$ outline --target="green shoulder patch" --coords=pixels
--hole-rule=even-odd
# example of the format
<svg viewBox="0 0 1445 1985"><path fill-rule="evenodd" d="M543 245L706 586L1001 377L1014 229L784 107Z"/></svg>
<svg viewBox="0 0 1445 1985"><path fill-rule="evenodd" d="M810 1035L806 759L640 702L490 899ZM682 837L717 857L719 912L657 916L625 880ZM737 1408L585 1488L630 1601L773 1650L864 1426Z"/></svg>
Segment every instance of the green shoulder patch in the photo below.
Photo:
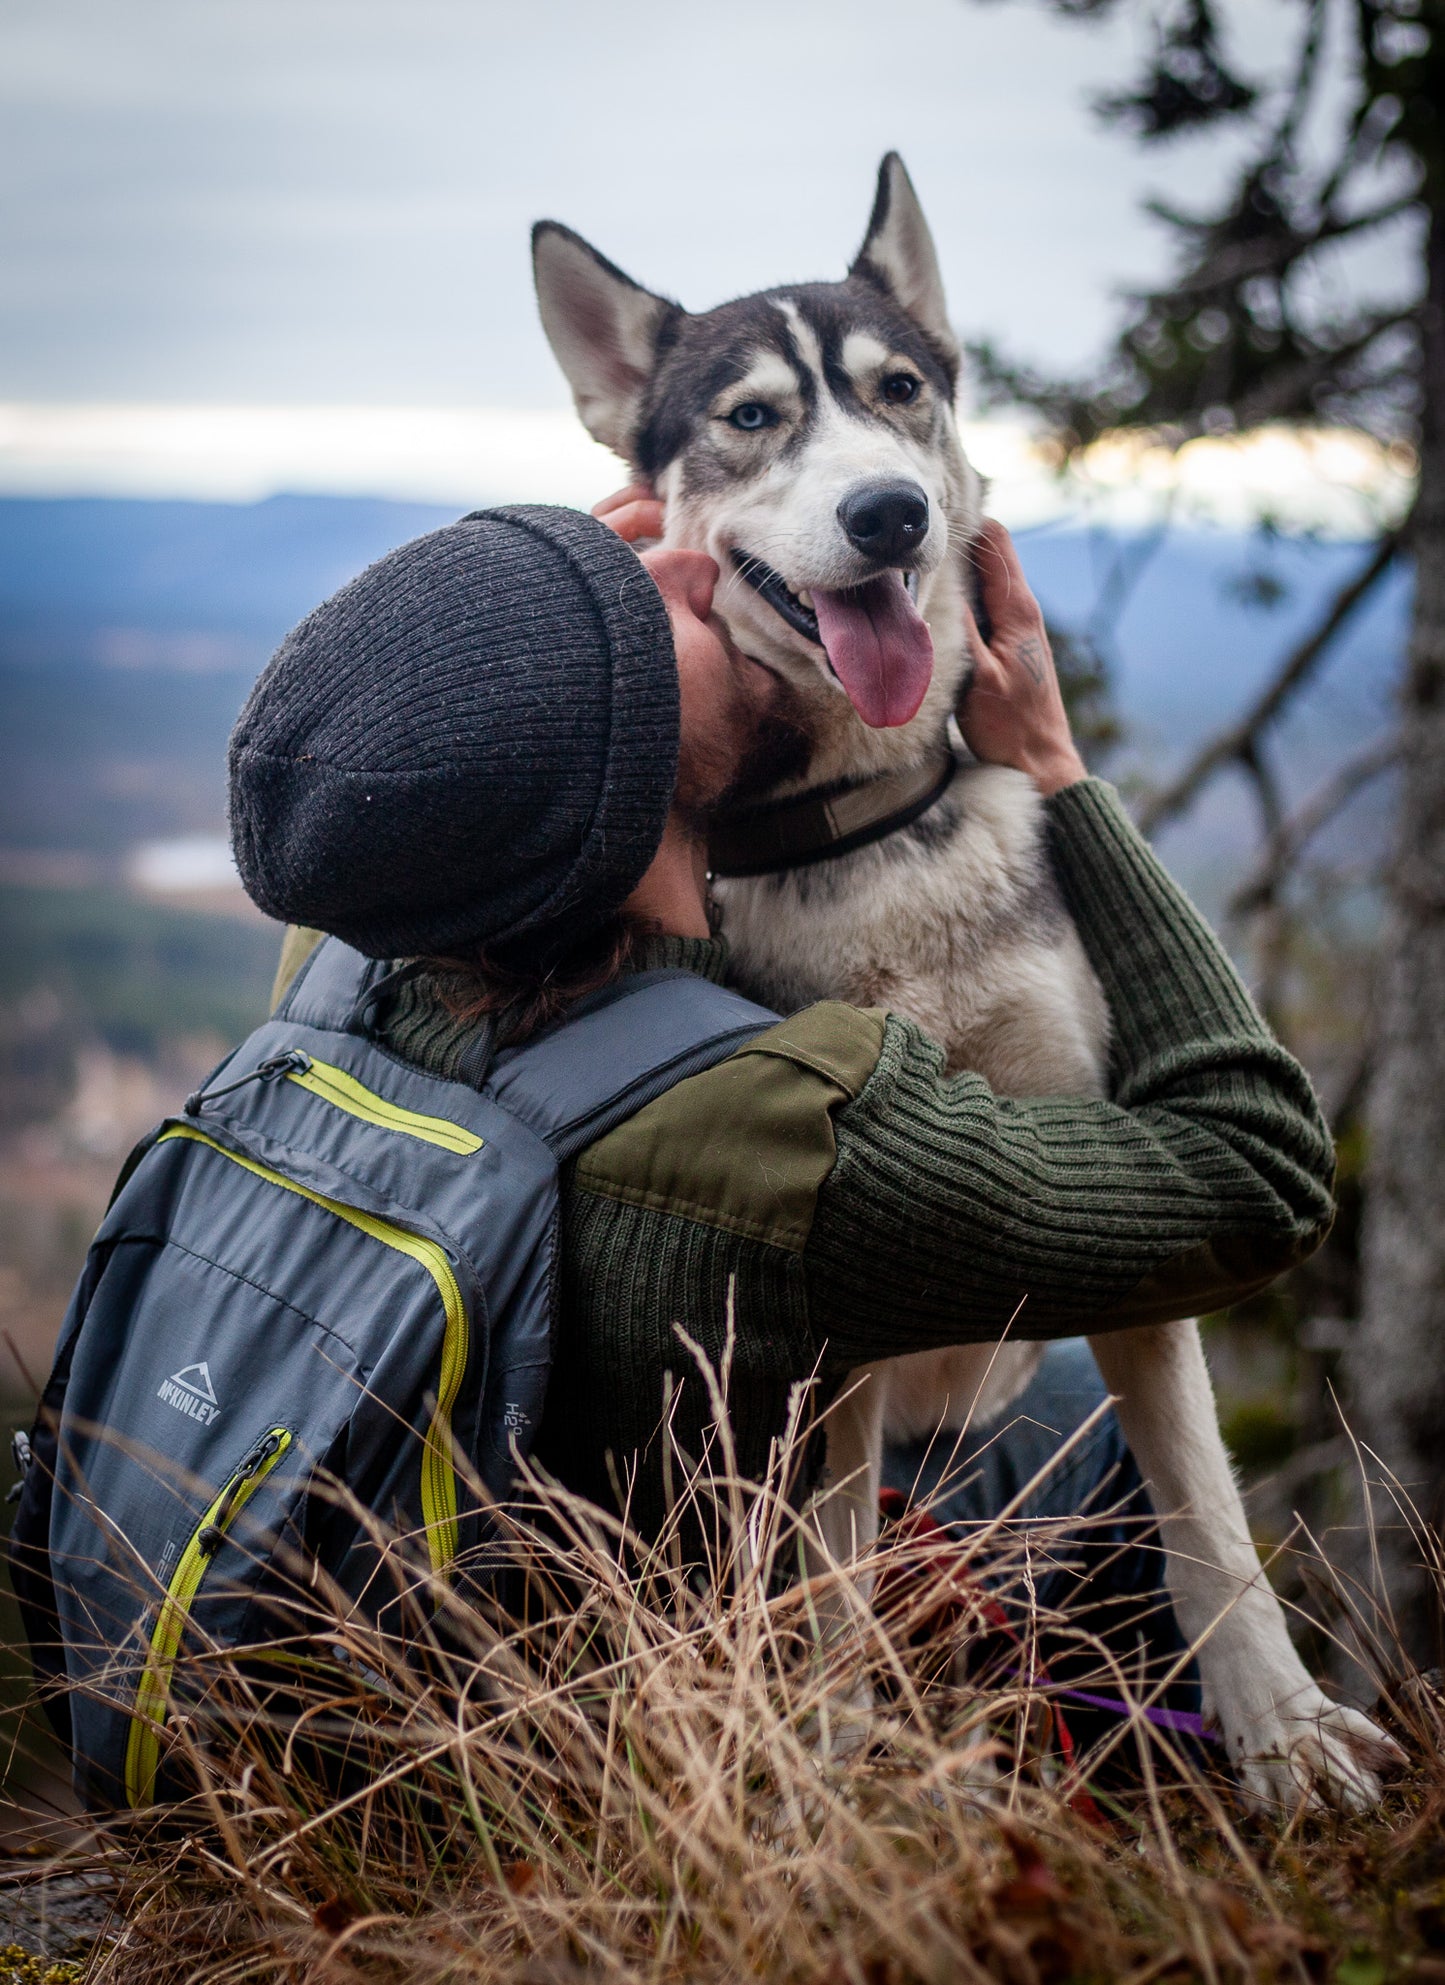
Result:
<svg viewBox="0 0 1445 1985"><path fill-rule="evenodd" d="M836 1160L833 1111L857 1096L873 1072L883 1045L885 1013L828 1002L813 1006L768 1030L721 1064L685 1080L594 1144L578 1161L577 1187L798 1252L805 1246L811 1226L816 1195Z"/></svg>

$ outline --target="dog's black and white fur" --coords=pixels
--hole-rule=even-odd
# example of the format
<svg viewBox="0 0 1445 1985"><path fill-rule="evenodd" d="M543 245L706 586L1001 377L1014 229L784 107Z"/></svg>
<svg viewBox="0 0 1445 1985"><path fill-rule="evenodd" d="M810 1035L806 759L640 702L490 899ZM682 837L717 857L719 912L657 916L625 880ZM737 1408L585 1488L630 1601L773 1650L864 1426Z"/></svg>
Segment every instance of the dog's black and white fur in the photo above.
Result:
<svg viewBox="0 0 1445 1985"><path fill-rule="evenodd" d="M781 678L798 752L771 790L781 796L920 765L946 734L970 668L962 609L983 492L961 446L953 412L958 360L930 234L901 160L887 157L862 249L844 281L780 288L695 315L637 285L564 226L544 221L533 236L541 319L589 431L653 484L666 505L666 542L709 551L725 574L716 602L737 645ZM735 966L748 986L784 1011L824 997L887 1007L916 1021L945 1047L951 1068L978 1071L1002 1094L1102 1094L1109 1023L1104 998L1053 884L1043 850L1041 803L1025 775L972 763L918 822L851 854L799 870L717 885ZM1206 1697L1248 1795L1288 1805L1303 1792L1359 1807L1376 1799L1381 1736L1363 1715L1326 1699L1302 1666L1256 1556L1222 1439L1194 1323L1107 1333L1090 1341L1162 1520L1170 1588L1182 1631L1197 1644ZM882 1439L988 1422L1017 1395L1037 1363L1038 1346L1012 1342L890 1360L860 1375L829 1424L829 1493L819 1519L830 1549L845 1561L874 1541ZM894 531L884 562L902 572L932 635L934 671L915 715L880 727L861 721L819 641L813 594L874 581L881 561L839 522L848 498L880 489L913 489L911 524Z"/></svg>

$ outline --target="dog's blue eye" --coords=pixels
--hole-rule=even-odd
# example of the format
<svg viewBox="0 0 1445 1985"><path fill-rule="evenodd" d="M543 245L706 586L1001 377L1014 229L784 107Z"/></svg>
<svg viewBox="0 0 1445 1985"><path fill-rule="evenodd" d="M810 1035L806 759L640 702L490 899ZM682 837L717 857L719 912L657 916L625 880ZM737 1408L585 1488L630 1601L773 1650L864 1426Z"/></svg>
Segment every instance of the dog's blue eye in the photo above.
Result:
<svg viewBox="0 0 1445 1985"><path fill-rule="evenodd" d="M742 404L733 410L727 418L732 425L745 432L754 432L775 424L778 417L773 409L761 403L750 402Z"/></svg>
<svg viewBox="0 0 1445 1985"><path fill-rule="evenodd" d="M902 405L911 403L917 396L920 389L920 383L912 374L896 373L885 378L882 387L883 397L890 403Z"/></svg>

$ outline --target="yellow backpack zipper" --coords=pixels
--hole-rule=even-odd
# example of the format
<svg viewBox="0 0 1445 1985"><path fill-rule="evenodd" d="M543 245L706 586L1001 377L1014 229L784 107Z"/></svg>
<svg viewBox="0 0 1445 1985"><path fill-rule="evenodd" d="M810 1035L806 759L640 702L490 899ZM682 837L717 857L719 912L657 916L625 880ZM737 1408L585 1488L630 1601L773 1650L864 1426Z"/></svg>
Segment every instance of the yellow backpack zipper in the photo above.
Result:
<svg viewBox="0 0 1445 1985"><path fill-rule="evenodd" d="M461 1155L470 1155L483 1148L483 1138L449 1120L406 1109L372 1091L345 1070L295 1050L293 1066L287 1070L287 1079L350 1115L383 1128L394 1130Z"/></svg>
<svg viewBox="0 0 1445 1985"><path fill-rule="evenodd" d="M251 1158L234 1151L190 1125L176 1125L162 1133L159 1143L178 1138L199 1142L259 1178L302 1197L421 1265L432 1277L443 1305L445 1325L436 1403L424 1441L421 1463L421 1505L432 1572L444 1577L456 1555L458 1540L457 1490L451 1451L451 1413L464 1376L469 1352L469 1326L464 1300L450 1261L441 1245L384 1219L322 1195Z"/></svg>
<svg viewBox="0 0 1445 1985"><path fill-rule="evenodd" d="M292 1431L280 1426L269 1429L248 1451L205 1512L180 1555L154 1625L142 1675L136 1693L126 1750L125 1781L127 1799L132 1808L151 1805L159 1759L160 1732L168 1716L171 1679L192 1604L208 1567L240 1511L292 1445Z"/></svg>
<svg viewBox="0 0 1445 1985"><path fill-rule="evenodd" d="M405 1108L370 1089L347 1071L294 1047L269 1056L246 1074L222 1086L199 1090L186 1099L186 1115L198 1117L207 1104L256 1082L269 1083L283 1076L335 1107L363 1121L436 1145L459 1155L471 1155L485 1147L483 1138L453 1121Z"/></svg>

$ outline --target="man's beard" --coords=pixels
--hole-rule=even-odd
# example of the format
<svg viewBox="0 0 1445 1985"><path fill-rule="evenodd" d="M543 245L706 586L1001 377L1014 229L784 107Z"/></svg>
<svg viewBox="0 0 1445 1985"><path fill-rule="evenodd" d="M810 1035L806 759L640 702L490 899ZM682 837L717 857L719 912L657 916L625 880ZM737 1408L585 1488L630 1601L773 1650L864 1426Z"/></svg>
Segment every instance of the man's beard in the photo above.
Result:
<svg viewBox="0 0 1445 1985"><path fill-rule="evenodd" d="M772 689L764 705L747 699L739 682L726 738L707 736L682 741L674 806L698 837L704 839L709 818L760 798L782 781L799 777L807 769L814 743L802 720L802 702L782 678L772 676ZM746 740L740 758L736 741L741 733Z"/></svg>

